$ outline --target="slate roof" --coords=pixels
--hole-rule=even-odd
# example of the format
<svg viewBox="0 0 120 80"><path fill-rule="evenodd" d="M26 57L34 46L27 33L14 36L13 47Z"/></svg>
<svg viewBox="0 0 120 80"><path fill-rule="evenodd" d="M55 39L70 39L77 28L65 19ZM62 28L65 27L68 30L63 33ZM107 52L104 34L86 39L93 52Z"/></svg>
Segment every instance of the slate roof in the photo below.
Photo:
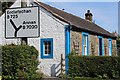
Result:
<svg viewBox="0 0 120 80"><path fill-rule="evenodd" d="M112 38L116 38L117 37L113 34L100 27L100 26L96 24L81 18L72 14L66 12L62 10L56 9L58 8L53 7L41 2L33 2L37 4L49 12L54 16L63 21L68 23L74 27L72 28L76 28L76 30L80 30L81 31L82 30L90 32L95 34L104 36Z"/></svg>

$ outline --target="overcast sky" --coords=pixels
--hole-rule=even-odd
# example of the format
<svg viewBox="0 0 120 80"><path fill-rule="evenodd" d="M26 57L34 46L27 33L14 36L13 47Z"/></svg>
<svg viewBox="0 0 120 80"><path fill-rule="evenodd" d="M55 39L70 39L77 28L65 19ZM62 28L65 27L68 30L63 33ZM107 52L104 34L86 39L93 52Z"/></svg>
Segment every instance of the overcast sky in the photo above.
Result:
<svg viewBox="0 0 120 80"><path fill-rule="evenodd" d="M61 9L65 9L65 11L73 14L78 16L82 18L84 18L84 15L88 9L92 12L93 16L93 21L94 19L95 23L99 25L103 28L110 32L117 31L118 33L118 1L120 0L95 0L97 1L93 0L41 0L41 1L46 3L57 8L63 10Z"/></svg>

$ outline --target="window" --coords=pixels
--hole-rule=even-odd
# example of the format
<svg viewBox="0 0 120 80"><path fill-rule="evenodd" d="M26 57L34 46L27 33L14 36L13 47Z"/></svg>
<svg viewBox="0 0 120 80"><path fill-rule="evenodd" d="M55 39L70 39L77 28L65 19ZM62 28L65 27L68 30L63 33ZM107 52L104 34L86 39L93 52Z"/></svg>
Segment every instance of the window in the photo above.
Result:
<svg viewBox="0 0 120 80"><path fill-rule="evenodd" d="M41 40L41 58L53 58L53 38L44 38L42 39Z"/></svg>
<svg viewBox="0 0 120 80"><path fill-rule="evenodd" d="M102 38L99 38L99 55L103 56L102 55Z"/></svg>
<svg viewBox="0 0 120 80"><path fill-rule="evenodd" d="M45 54L49 55L51 51L51 42L49 41L44 41L44 44Z"/></svg>
<svg viewBox="0 0 120 80"><path fill-rule="evenodd" d="M104 41L102 36L98 36L98 41L99 39L98 46L98 55L100 56L104 56Z"/></svg>
<svg viewBox="0 0 120 80"><path fill-rule="evenodd" d="M112 41L113 40L109 39L109 56L112 56Z"/></svg>
<svg viewBox="0 0 120 80"><path fill-rule="evenodd" d="M84 35L84 45L83 43L84 51L84 55L87 55L87 49L88 51L87 46L88 42L87 41L88 36Z"/></svg>
<svg viewBox="0 0 120 80"><path fill-rule="evenodd" d="M82 33L82 39L83 37L82 42L82 54L84 55L88 55L89 53L89 46L88 37L88 33Z"/></svg>

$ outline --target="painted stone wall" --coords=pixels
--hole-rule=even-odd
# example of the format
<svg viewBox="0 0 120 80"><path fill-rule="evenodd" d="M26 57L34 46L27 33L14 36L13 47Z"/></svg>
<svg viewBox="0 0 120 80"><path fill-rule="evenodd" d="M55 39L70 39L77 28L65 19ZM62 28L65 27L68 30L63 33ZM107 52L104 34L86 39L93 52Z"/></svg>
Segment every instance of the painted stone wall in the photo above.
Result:
<svg viewBox="0 0 120 80"><path fill-rule="evenodd" d="M71 51L73 51L77 53L78 55L82 55L82 32L71 31ZM98 40L97 36L89 34L89 50L91 57L93 55L97 56L98 54Z"/></svg>
<svg viewBox="0 0 120 80"><path fill-rule="evenodd" d="M107 38L104 38L104 49L105 51L104 52L105 56L109 56L109 42Z"/></svg>
<svg viewBox="0 0 120 80"><path fill-rule="evenodd" d="M39 8L41 9L40 16L41 20L40 18L41 23L40 21L41 25L40 32L40 38L35 40L36 39L29 39L29 44L32 45L37 46L35 47L39 50L40 55L41 53L40 48L41 43L40 45L40 39L45 38L53 38L53 59L41 59L41 57L39 54L39 57L40 65L38 66L44 74L50 76L54 76L54 75L56 76L60 73L56 74L56 73L60 68L60 66L58 66L60 63L61 59L60 55L61 56L62 53L64 58L65 58L65 25L69 25L65 23L64 23L61 21L52 16L51 14L44 10L45 9Z"/></svg>
<svg viewBox="0 0 120 80"><path fill-rule="evenodd" d="M89 39L90 43L89 44L90 46L89 47L90 55L93 56L97 56L98 54L98 37L95 35L89 34Z"/></svg>
<svg viewBox="0 0 120 80"><path fill-rule="evenodd" d="M82 37L81 32L79 32L71 31L71 51L73 51L78 54L82 55Z"/></svg>
<svg viewBox="0 0 120 80"><path fill-rule="evenodd" d="M118 56L117 53L117 49L116 40L112 40L112 51L113 55L112 53L113 56Z"/></svg>
<svg viewBox="0 0 120 80"><path fill-rule="evenodd" d="M71 51L73 51L77 53L78 55L82 55L82 33L81 35L82 32L71 31ZM92 56L98 56L99 41L99 40L97 35L89 34L89 55ZM104 38L103 36L104 46L104 54L105 56L109 56L109 45L108 38ZM112 40L112 56L116 56L117 55L116 40ZM79 51L78 49L79 47Z"/></svg>

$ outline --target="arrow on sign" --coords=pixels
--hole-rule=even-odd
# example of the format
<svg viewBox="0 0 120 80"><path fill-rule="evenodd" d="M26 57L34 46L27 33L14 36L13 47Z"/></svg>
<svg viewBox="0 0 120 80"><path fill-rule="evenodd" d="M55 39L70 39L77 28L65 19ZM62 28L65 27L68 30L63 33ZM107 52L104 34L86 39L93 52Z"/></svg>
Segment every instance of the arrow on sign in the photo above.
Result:
<svg viewBox="0 0 120 80"><path fill-rule="evenodd" d="M13 21L12 20L11 18L10 21L10 22L14 28L15 30L15 34L14 32L15 37L17 37L17 33L20 29L22 26L21 25L17 28Z"/></svg>

